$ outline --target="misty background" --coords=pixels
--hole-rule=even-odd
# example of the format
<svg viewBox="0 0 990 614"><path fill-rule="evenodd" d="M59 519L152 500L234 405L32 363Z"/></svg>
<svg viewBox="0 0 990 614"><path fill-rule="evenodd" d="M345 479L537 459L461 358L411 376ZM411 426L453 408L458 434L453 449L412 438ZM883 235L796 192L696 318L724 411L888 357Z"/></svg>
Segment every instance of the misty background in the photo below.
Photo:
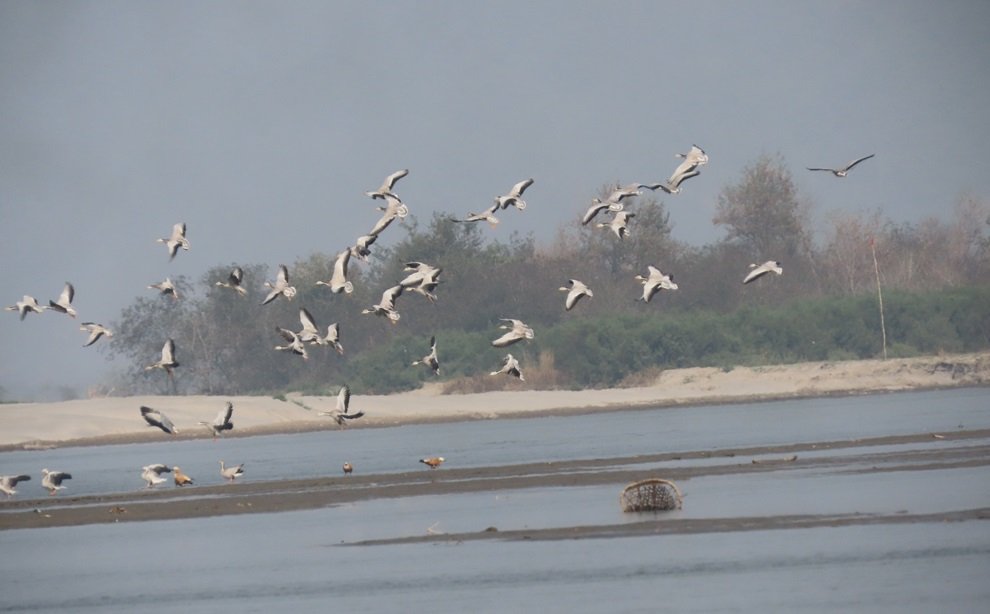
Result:
<svg viewBox="0 0 990 614"><path fill-rule="evenodd" d="M514 231L549 243L562 225L572 224L606 182L664 181L678 163L673 155L699 143L712 159L678 196L665 197L676 239L698 245L721 239L725 231L712 223L718 193L760 155L781 156L818 221L834 211L881 211L894 220L909 222L948 215L959 198L990 195L987 151L990 140L990 4L980 2L701 3L611 2L394 3L390 2L26 3L3 0L0 4L0 254L4 307L30 293L44 304L57 297L65 280L75 283L78 317L0 313L0 384L9 398L49 398L96 383L113 367L77 330L81 321L110 323L153 282L184 275L197 279L211 267L228 263L268 263L271 280L277 267L318 251L336 253L370 228L379 215L365 194L398 168L411 169L396 189L421 223L440 210L458 215L480 210L522 178L534 177L524 214L504 215L491 236L506 241ZM169 262L165 248L154 241L185 221L192 248ZM841 180L803 167L838 166L870 152L877 154ZM402 238L400 225L382 235L384 245Z"/></svg>

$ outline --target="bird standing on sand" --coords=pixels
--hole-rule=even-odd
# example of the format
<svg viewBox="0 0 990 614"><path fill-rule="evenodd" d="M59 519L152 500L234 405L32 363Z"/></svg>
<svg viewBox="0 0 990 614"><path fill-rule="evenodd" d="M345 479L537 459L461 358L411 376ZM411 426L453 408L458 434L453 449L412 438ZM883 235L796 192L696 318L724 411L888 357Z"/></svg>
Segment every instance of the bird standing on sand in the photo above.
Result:
<svg viewBox="0 0 990 614"><path fill-rule="evenodd" d="M140 411L142 416L149 426L155 427L160 429L166 433L174 435L178 432L171 420L164 413L146 406L141 406Z"/></svg>
<svg viewBox="0 0 990 614"><path fill-rule="evenodd" d="M28 475L22 475L10 475L0 476L0 492L6 493L9 498L16 494L15 486L22 481L28 481L32 478Z"/></svg>
<svg viewBox="0 0 990 614"><path fill-rule="evenodd" d="M755 263L749 265L751 269L742 282L743 284L747 284L771 272L781 276L782 272L782 268L779 261L769 260L760 265L756 265Z"/></svg>
<svg viewBox="0 0 990 614"><path fill-rule="evenodd" d="M428 366L433 371L434 375L439 375L439 369L440 369L437 352L436 336L431 336L430 343L431 352L420 359L412 361L411 365L414 366L421 364Z"/></svg>
<svg viewBox="0 0 990 614"><path fill-rule="evenodd" d="M58 490L64 489L65 487L61 485L63 481L72 478L71 474L59 471L50 471L46 468L42 470L42 478L41 485L48 490L50 496L54 496Z"/></svg>
<svg viewBox="0 0 990 614"><path fill-rule="evenodd" d="M71 304L74 297L74 286L70 283L66 281L64 287L57 301L49 300L49 308L55 311L66 314L73 318L78 314Z"/></svg>
<svg viewBox="0 0 990 614"><path fill-rule="evenodd" d="M425 464L431 469L436 469L444 462L445 458L437 456L439 457L430 457L424 458L419 460L419 462Z"/></svg>
<svg viewBox="0 0 990 614"><path fill-rule="evenodd" d="M186 224L181 222L174 225L171 234L169 238L160 238L155 241L165 244L167 248L170 258L170 262L175 256L180 245L185 250L189 250L190 246L189 242L186 238Z"/></svg>
<svg viewBox="0 0 990 614"><path fill-rule="evenodd" d="M351 463L345 461L343 464L342 469L344 474L346 475L350 475L353 471L353 467Z"/></svg>
<svg viewBox="0 0 990 614"><path fill-rule="evenodd" d="M220 473L222 477L232 482L238 477L244 474L243 464L235 465L237 466L226 467L224 461L220 460L219 462L220 466Z"/></svg>
<svg viewBox="0 0 990 614"><path fill-rule="evenodd" d="M80 328L80 330L89 332L89 337L83 347L87 347L93 344L104 335L109 338L113 336L113 332L109 329L100 324L92 322L82 322Z"/></svg>
<svg viewBox="0 0 990 614"><path fill-rule="evenodd" d="M240 267L234 267L229 274L226 281L219 281L215 282L215 286L228 288L234 290L243 297L248 293L242 285L243 279L243 269Z"/></svg>
<svg viewBox="0 0 990 614"><path fill-rule="evenodd" d="M871 154L852 161L845 166L839 169L827 168L812 168L808 167L807 170L812 171L824 171L831 172L834 176L842 178L846 177L849 171L854 167L860 163L873 157L876 154Z"/></svg>
<svg viewBox="0 0 990 614"><path fill-rule="evenodd" d="M147 483L146 488L151 488L160 483L164 483L166 479L161 477L161 473L169 473L173 470L169 466L160 463L146 466L143 467L141 476Z"/></svg>
<svg viewBox="0 0 990 614"><path fill-rule="evenodd" d="M21 301L16 302L14 305L5 307L5 310L10 311L15 311L19 312L20 320L23 320L28 312L32 312L40 314L49 307L39 305L36 299L29 295L24 295Z"/></svg>
<svg viewBox="0 0 990 614"><path fill-rule="evenodd" d="M287 268L284 264L279 264L275 283L265 281L263 285L271 290L261 304L265 305L269 304L279 296L284 296L287 300L291 300L296 294L296 288L289 285L289 274Z"/></svg>
<svg viewBox="0 0 990 614"><path fill-rule="evenodd" d="M226 430L233 430L233 424L231 420L233 409L233 404L228 401L225 406L225 408L220 411L212 422L203 421L199 421L199 424L205 426L205 428L211 432L214 440Z"/></svg>
<svg viewBox="0 0 990 614"><path fill-rule="evenodd" d="M172 469L174 481L175 486L181 487L187 485L193 485L194 483L193 479L189 476L181 472L181 471L179 466L173 466Z"/></svg>

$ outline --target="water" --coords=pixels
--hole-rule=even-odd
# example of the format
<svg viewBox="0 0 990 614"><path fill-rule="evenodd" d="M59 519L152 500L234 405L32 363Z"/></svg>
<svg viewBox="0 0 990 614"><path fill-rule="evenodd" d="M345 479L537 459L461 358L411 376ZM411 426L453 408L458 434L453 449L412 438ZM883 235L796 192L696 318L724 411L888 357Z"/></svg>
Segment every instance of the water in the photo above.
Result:
<svg viewBox="0 0 990 614"><path fill-rule="evenodd" d="M269 612L273 611L446 612L763 612L774 611L837 612L985 612L990 602L990 523L984 521L876 525L552 541L477 541L371 546L341 545L359 541L442 532L549 528L643 521L644 516L620 513L617 498L623 484L516 490L370 500L307 511L0 532L0 612ZM209 483L218 458L247 464L249 480L336 473L345 457L365 473L416 470L419 456L442 453L453 466L478 466L831 440L990 427L990 396L985 389L975 389L522 420L503 420L210 441L175 442L0 454L0 471L28 470L40 463L78 475L68 486L73 494L128 491L140 488L139 465L158 461L175 463ZM826 465L733 475L715 475L684 480L685 507L663 518L709 518L814 513L924 513L990 507L986 467L849 474L857 456L874 447L829 452L850 457L851 465ZM692 464L749 462L749 458L690 460ZM886 449L917 449L913 444Z"/></svg>

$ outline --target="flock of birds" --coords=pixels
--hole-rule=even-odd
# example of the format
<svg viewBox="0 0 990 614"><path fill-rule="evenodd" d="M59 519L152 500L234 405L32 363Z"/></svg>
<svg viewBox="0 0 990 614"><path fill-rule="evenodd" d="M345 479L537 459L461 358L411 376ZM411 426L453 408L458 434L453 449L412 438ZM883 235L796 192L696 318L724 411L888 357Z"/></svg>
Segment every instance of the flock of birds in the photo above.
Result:
<svg viewBox="0 0 990 614"><path fill-rule="evenodd" d="M605 199L595 198L580 221L585 226L601 215L611 215L610 220L597 222L596 227L609 229L620 241L629 236L629 225L636 213L626 210L627 201L647 190L678 194L686 180L698 176L710 159L701 147L694 144L687 153L676 154L683 159L665 182L628 184L614 188ZM354 292L353 283L347 279L350 260L354 258L367 262L371 247L386 228L409 214L409 208L395 192L395 184L409 173L407 168L388 175L377 190L364 192L369 198L384 201L378 208L383 214L370 230L336 255L329 280L315 282L336 294ZM434 303L443 268L417 261L405 263L406 277L383 291L380 301L360 312L382 317L392 324L397 324L401 316L396 307L397 300L407 293L419 294ZM273 347L308 359L307 346L333 347L338 353L343 354L338 323L329 324L324 335L309 310L302 306L299 311L300 330L276 326L276 331L285 343ZM523 195L535 180L530 178L517 183L505 194L495 197L492 205L483 211L451 220L460 223L488 222L492 227L500 223L495 214L512 207L521 212L528 207ZM44 306L28 294L5 310L18 312L22 321L28 314L52 310L75 318L77 313L72 304L75 293L73 285L67 281L59 297ZM679 289L672 276L649 264L646 275L636 275L634 279L643 285L640 300L647 303L661 290L673 291ZM535 339L535 331L518 318L501 318L499 329L507 331L490 343L493 347L504 348L521 341ZM268 291L261 304L266 305L280 298L291 301L297 293L286 265L279 265L274 282L264 281ZM141 476L149 488L166 481L161 474L172 473L176 486L192 485L193 479L182 473L179 467L157 463L142 467ZM318 412L322 416L330 416L341 428L348 421L364 417L364 412L349 412L351 390L345 385L339 390L335 410ZM159 359L145 367L146 371L162 369L171 381L179 364L173 339L169 338L164 342ZM594 292L578 279L570 279L559 290L566 293L564 307L569 312L584 298L593 298ZM189 250L186 223L174 224L170 237L155 240L165 245L171 262L181 249ZM232 427L233 405L229 402L214 420L199 422L216 438ZM760 264L752 263L741 283L748 284L770 273L781 275L783 271L780 261L768 260ZM147 424L170 434L178 432L171 420L161 411L141 406L140 411ZM62 482L72 478L70 473L42 469L42 485L52 495L64 488ZM225 280L216 281L215 285L246 296L243 269L234 266ZM507 352L500 368L489 373L525 380L518 358ZM96 322L82 322L81 329L89 334L83 347L91 346L101 338L114 336L111 330ZM430 352L411 364L427 366L437 376L440 372L436 336L430 337ZM846 177L851 169L876 155L871 154L852 161L840 168L808 167L808 171L827 171L840 178ZM30 475L0 475L0 491L12 497L19 482L30 480ZM176 301L180 298L176 285L167 277L163 281L147 286ZM227 467L221 459L220 474L231 482L244 473L244 464ZM419 459L434 470L445 461L442 456ZM342 467L345 474L353 472L353 466L347 461Z"/></svg>

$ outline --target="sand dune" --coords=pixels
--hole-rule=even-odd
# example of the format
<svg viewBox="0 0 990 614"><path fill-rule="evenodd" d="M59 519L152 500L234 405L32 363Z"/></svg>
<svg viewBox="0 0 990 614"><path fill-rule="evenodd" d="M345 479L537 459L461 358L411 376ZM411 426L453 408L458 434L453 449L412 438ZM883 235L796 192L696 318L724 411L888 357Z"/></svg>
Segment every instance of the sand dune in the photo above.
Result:
<svg viewBox="0 0 990 614"><path fill-rule="evenodd" d="M733 369L697 368L666 370L651 385L627 388L572 391L515 390L444 396L435 384L411 392L384 396L355 394L350 402L352 411L366 411L366 417L348 428L384 426L414 422L468 420L690 404L700 404L963 386L980 386L990 384L990 352L901 359L824 362ZM211 420L229 399L235 406L233 436L338 428L330 419L317 416L318 411L334 408L335 398L289 394L284 401L270 397L152 396L101 398L53 403L25 403L0 405L0 449L54 445L80 445L160 439L169 435L145 425L138 409L144 404L167 413L179 429L178 438L211 436L197 421Z"/></svg>

